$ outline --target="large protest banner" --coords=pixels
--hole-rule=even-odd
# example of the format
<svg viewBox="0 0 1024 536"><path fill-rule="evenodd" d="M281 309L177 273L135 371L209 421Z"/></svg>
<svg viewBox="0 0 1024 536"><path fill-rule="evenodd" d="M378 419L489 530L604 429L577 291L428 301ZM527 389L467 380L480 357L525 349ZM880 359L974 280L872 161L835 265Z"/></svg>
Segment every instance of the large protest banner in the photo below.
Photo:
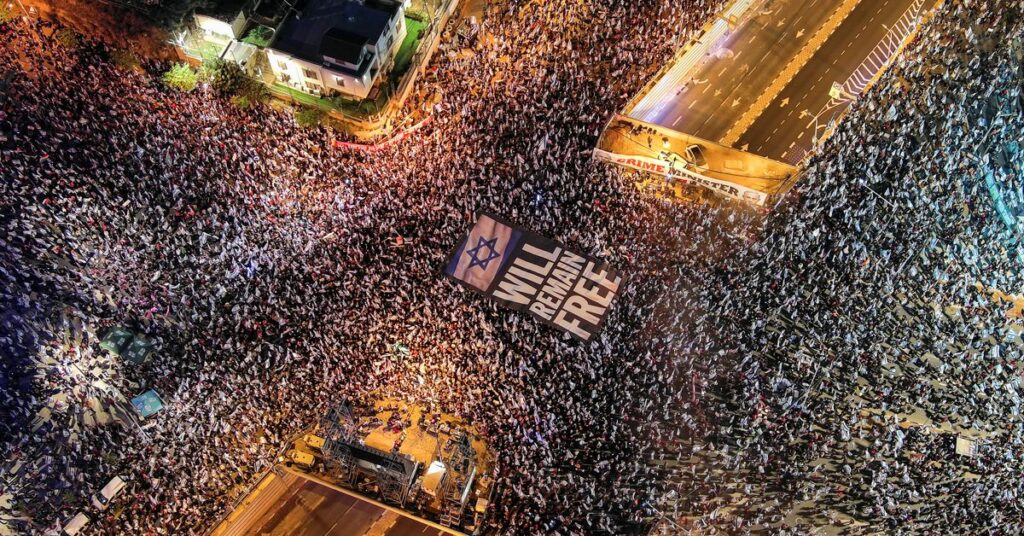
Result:
<svg viewBox="0 0 1024 536"><path fill-rule="evenodd" d="M445 270L446 275L466 286L514 309L526 310L545 323L566 331L586 342L598 333L619 290L621 277L607 264L574 253L558 242L508 223L491 214L481 214L471 230L456 247Z"/></svg>

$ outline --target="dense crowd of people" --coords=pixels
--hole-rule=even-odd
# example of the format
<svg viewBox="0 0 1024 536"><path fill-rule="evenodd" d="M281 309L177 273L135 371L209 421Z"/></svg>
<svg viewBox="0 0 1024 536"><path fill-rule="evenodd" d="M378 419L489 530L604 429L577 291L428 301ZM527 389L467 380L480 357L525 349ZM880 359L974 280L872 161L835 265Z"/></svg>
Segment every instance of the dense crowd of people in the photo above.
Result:
<svg viewBox="0 0 1024 536"><path fill-rule="evenodd" d="M590 153L606 120L721 6L712 0L559 0L491 4L482 36L470 54L454 54L446 40L420 85L441 94L430 123L402 142L373 153L334 148L330 131L297 128L291 115L263 105L245 111L205 88L182 94L159 83L159 63L135 70L117 65L106 46L85 40L74 48L54 42L50 23L15 21L0 27L0 65L13 72L0 101L0 301L3 309L0 443L8 472L2 491L38 532L67 520L114 474L132 482L122 511L95 516L97 533L202 533L269 466L289 437L312 426L340 394L385 396L431 405L469 420L497 453L499 490L490 524L506 534L633 534L652 530L739 533L765 527L783 534L831 524L848 531L1020 532L1024 447L1020 415L1020 328L992 293L1019 291L1017 134L1020 130L1021 4L1006 0L949 1L807 166L802 181L768 217L727 203L717 207L671 203L636 191L633 173L591 161ZM480 210L495 213L612 263L627 281L598 340L584 344L460 288L440 276L446 257ZM114 324L125 324L160 341L150 361L136 366L106 356L97 339ZM153 388L167 405L141 427L124 425L124 397ZM978 439L978 455L961 458L952 447L958 434Z"/></svg>
<svg viewBox="0 0 1024 536"><path fill-rule="evenodd" d="M704 323L723 318L741 334L732 346L719 347L741 362L730 374L741 381L722 382L724 359L699 372L724 394L700 399L714 415L730 415L730 424L708 430L717 448L703 450L695 467L704 484L694 491L692 474L672 494L692 493L704 500L700 513L743 512L700 522L739 531L751 524L790 522L800 507L816 514L816 525L868 523L867 529L932 533L1020 532L1022 431L1019 410L1021 381L1019 308L1011 301L992 298L1020 290L1020 232L1019 162L1013 162L1021 126L1020 3L968 1L948 3L917 37L875 90L857 102L849 120L809 163L797 193L778 207L761 239L721 272L714 295L727 288L727 298L705 311ZM955 455L956 437L976 438L982 446L976 458ZM742 491L743 500L728 497L726 492Z"/></svg>

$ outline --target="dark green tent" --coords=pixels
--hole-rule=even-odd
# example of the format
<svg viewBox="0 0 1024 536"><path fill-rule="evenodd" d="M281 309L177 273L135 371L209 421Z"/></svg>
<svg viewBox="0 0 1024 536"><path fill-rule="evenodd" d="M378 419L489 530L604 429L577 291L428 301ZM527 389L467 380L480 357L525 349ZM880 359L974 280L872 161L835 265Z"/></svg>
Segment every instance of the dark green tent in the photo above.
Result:
<svg viewBox="0 0 1024 536"><path fill-rule="evenodd" d="M121 354L123 358L133 363L138 364L144 363L153 352L155 345L155 341L142 335L138 335L134 339L123 353Z"/></svg>
<svg viewBox="0 0 1024 536"><path fill-rule="evenodd" d="M134 338L134 334L123 326L114 326L103 338L100 344L101 348L115 355L119 356L126 351Z"/></svg>

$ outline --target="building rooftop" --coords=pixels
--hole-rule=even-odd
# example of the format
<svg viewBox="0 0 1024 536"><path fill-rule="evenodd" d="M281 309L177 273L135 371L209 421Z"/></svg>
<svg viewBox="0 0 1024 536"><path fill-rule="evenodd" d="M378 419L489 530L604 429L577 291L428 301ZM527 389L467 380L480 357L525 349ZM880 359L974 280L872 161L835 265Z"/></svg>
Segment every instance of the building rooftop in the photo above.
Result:
<svg viewBox="0 0 1024 536"><path fill-rule="evenodd" d="M363 49L368 42L368 38L340 28L335 27L328 30L321 41L319 52L323 56L342 60L346 62L358 65Z"/></svg>
<svg viewBox="0 0 1024 536"><path fill-rule="evenodd" d="M398 4L387 4L379 2L368 2L364 4L353 0L307 0L298 11L291 13L280 29L272 48L314 63L330 63L325 56L357 65L364 46L376 43L389 26L390 21L398 11ZM339 69L347 71L343 66L334 65ZM359 74L366 71L362 67Z"/></svg>

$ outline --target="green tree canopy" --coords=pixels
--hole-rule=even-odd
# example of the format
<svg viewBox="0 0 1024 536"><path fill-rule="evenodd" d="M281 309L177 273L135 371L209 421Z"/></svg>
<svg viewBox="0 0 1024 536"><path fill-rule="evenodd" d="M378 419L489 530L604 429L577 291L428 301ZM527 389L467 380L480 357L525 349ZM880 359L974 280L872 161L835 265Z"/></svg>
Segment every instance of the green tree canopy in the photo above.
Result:
<svg viewBox="0 0 1024 536"><path fill-rule="evenodd" d="M208 81L214 90L225 95L244 96L249 103L262 103L269 100L269 93L265 85L247 75L239 65L231 61L218 59L205 62L202 67L202 78Z"/></svg>
<svg viewBox="0 0 1024 536"><path fill-rule="evenodd" d="M206 8L215 7L221 4L228 3L235 4L238 0L116 0L112 1L90 0L85 1L117 6L137 13L142 15L163 29L168 30L177 28L182 22L185 16L196 8Z"/></svg>
<svg viewBox="0 0 1024 536"><path fill-rule="evenodd" d="M248 33L242 41L249 44L262 48L264 48L268 46L273 35L273 30L263 25L258 25L248 32Z"/></svg>
<svg viewBox="0 0 1024 536"><path fill-rule="evenodd" d="M168 86L184 92L192 91L198 83L198 76L188 64L184 63L177 63L163 75L163 82Z"/></svg>
<svg viewBox="0 0 1024 536"><path fill-rule="evenodd" d="M297 125L302 128L313 128L320 125L326 115L324 111L318 108L310 107L304 107L295 112L295 120Z"/></svg>
<svg viewBox="0 0 1024 536"><path fill-rule="evenodd" d="M18 15L14 8L13 4L11 4L0 2L0 26L15 19Z"/></svg>

